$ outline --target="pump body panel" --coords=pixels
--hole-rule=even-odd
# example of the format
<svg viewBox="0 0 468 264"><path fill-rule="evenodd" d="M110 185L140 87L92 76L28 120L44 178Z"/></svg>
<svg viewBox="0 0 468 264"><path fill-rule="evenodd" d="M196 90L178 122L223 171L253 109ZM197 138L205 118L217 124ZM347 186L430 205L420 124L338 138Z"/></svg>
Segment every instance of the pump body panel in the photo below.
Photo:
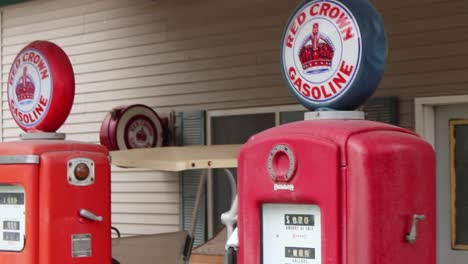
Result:
<svg viewBox="0 0 468 264"><path fill-rule="evenodd" d="M242 149L239 158L239 264L283 264L288 263L323 264L354 264L435 263L435 184L434 153L432 147L412 132L398 127L362 120L311 120L280 126L255 135ZM417 234L415 243L410 243L405 239L412 229L413 215L424 215L425 220L417 222Z"/></svg>
<svg viewBox="0 0 468 264"><path fill-rule="evenodd" d="M2 175L0 184L5 185L22 186L24 189L24 193L29 194L24 196L24 208L18 208L20 213L28 212L25 216L16 214L14 215L8 215L4 214L0 215L0 232L1 230L0 238L2 242L2 247L6 246L4 240L3 234L6 231L3 225L4 221L20 221L24 223L24 228L27 233L27 243L17 241L16 251L0 251L0 263L36 263L39 255L37 244L39 243L39 231L36 225L38 223L39 211L38 200L34 197L38 197L38 185L39 181L38 172L38 167L34 164L14 164L6 166L2 165L0 167L0 175ZM2 208L8 206L3 204L4 202L0 200ZM22 250L22 252L18 254L17 250Z"/></svg>
<svg viewBox="0 0 468 264"><path fill-rule="evenodd" d="M80 264L111 263L110 218L110 168L107 150L102 146L77 142L57 140L29 140L0 144L0 198L6 198L4 202L0 201L0 206L5 207L6 212L12 212L0 224L0 254L0 263L17 264L52 264L73 263ZM79 164L85 164L88 170L87 177L79 178L75 172ZM80 213L83 209L101 218L94 220L84 217ZM24 201L18 200L14 197L24 197ZM18 193L11 195L17 189L21 189ZM19 214L23 210L24 220Z"/></svg>
<svg viewBox="0 0 468 264"><path fill-rule="evenodd" d="M347 190L347 197L348 249L350 253L348 257L348 264L375 263L389 264L394 263L435 263L436 257L435 228L436 224L435 203L435 159L431 146L409 134L400 133L396 135L391 131L382 130L359 134L354 136L348 141ZM426 219L417 223L416 243L412 244L407 243L403 234L409 233L412 227L412 218L414 214L424 215Z"/></svg>

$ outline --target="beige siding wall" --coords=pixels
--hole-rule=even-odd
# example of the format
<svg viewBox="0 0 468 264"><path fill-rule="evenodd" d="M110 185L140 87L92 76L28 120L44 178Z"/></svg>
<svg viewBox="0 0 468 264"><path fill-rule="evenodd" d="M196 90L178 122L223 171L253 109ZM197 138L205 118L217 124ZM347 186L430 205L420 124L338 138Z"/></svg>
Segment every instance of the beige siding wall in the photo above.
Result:
<svg viewBox="0 0 468 264"><path fill-rule="evenodd" d="M160 112L216 109L296 103L283 85L279 63L279 46L284 24L292 11L301 0L286 1L282 0L167 0L161 1L139 0L37 0L30 3L4 8L2 23L2 79L3 91L2 132L4 141L16 139L19 132L7 110L6 103L5 82L10 65L16 53L31 40L49 39L63 47L72 60L76 74L77 92L71 115L61 131L68 133L68 138L98 143L98 131L105 112L118 105L137 103L147 104ZM376 96L397 95L401 100L401 124L405 127L413 128L413 97L468 93L468 0L373 0L384 18L389 37L390 57L385 77ZM127 234L166 231L178 228L178 182L174 175L153 172L113 169L113 219Z"/></svg>
<svg viewBox="0 0 468 264"><path fill-rule="evenodd" d="M143 98L157 98L166 91L152 91L156 83L147 78L153 75L174 68L162 66L163 60L156 55L162 50L154 45L166 37L166 25L160 21L165 17L158 15L159 6L150 1L127 0L105 1L38 1L6 8L2 11L2 100L2 132L4 141L16 140L20 132L11 117L6 102L6 78L12 61L21 48L31 41L38 39L45 39L53 41L63 47L70 57L76 74L76 96L71 115L60 131L66 132L68 139L98 143L100 124L106 112L117 105L136 103L146 103L154 107L158 105L158 100L154 103ZM112 213L113 224L119 228L124 235L155 233L175 231L179 229L179 183L177 174L150 171L113 168L112 179ZM161 54L161 58L168 60L171 56Z"/></svg>
<svg viewBox="0 0 468 264"><path fill-rule="evenodd" d="M401 105L400 110L401 125L410 128L414 128L414 97L462 94L468 94L468 1L464 0L449 1L435 0L401 0L393 1L377 0L375 5L381 10L389 36L390 51L389 56L389 62L384 79L375 95L399 95Z"/></svg>

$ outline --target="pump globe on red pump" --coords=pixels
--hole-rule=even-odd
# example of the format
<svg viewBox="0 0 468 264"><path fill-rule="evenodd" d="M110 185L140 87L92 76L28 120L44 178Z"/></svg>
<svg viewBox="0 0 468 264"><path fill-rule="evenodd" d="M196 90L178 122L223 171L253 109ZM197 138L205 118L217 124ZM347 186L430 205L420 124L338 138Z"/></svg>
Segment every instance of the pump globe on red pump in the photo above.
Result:
<svg viewBox="0 0 468 264"><path fill-rule="evenodd" d="M53 43L48 41L34 41L23 48L16 57L13 62L8 77L7 87L8 99L8 104L12 117L20 128L26 132L55 132L60 128L67 118L71 110L74 99L75 89L75 80L72 65L67 55L60 47Z"/></svg>
<svg viewBox="0 0 468 264"><path fill-rule="evenodd" d="M369 97L373 94L383 76L384 70L387 60L387 39L382 20L375 8L366 0L341 1L335 0L309 0L302 3L294 12L285 28L281 45L281 67L285 82L291 93L300 103L310 110L326 109L343 110L355 110Z"/></svg>

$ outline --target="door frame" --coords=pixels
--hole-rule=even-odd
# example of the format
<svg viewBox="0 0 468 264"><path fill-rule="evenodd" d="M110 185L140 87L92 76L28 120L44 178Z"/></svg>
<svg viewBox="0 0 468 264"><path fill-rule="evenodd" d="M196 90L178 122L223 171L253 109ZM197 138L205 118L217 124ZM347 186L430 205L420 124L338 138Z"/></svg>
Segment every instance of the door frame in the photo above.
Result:
<svg viewBox="0 0 468 264"><path fill-rule="evenodd" d="M468 103L468 95L455 95L453 96L445 96L425 97L421 97L415 98L414 102L415 120L415 132L417 133L426 140L435 148L435 107L442 105L449 105L453 104Z"/></svg>

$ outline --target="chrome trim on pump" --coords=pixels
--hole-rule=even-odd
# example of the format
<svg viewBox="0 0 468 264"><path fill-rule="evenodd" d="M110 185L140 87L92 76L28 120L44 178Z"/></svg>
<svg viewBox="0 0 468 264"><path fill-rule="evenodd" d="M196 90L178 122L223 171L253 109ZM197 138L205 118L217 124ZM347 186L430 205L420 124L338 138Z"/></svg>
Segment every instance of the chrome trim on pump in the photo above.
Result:
<svg viewBox="0 0 468 264"><path fill-rule="evenodd" d="M39 164L39 162L40 160L38 155L12 155L10 156L0 156L0 164Z"/></svg>

